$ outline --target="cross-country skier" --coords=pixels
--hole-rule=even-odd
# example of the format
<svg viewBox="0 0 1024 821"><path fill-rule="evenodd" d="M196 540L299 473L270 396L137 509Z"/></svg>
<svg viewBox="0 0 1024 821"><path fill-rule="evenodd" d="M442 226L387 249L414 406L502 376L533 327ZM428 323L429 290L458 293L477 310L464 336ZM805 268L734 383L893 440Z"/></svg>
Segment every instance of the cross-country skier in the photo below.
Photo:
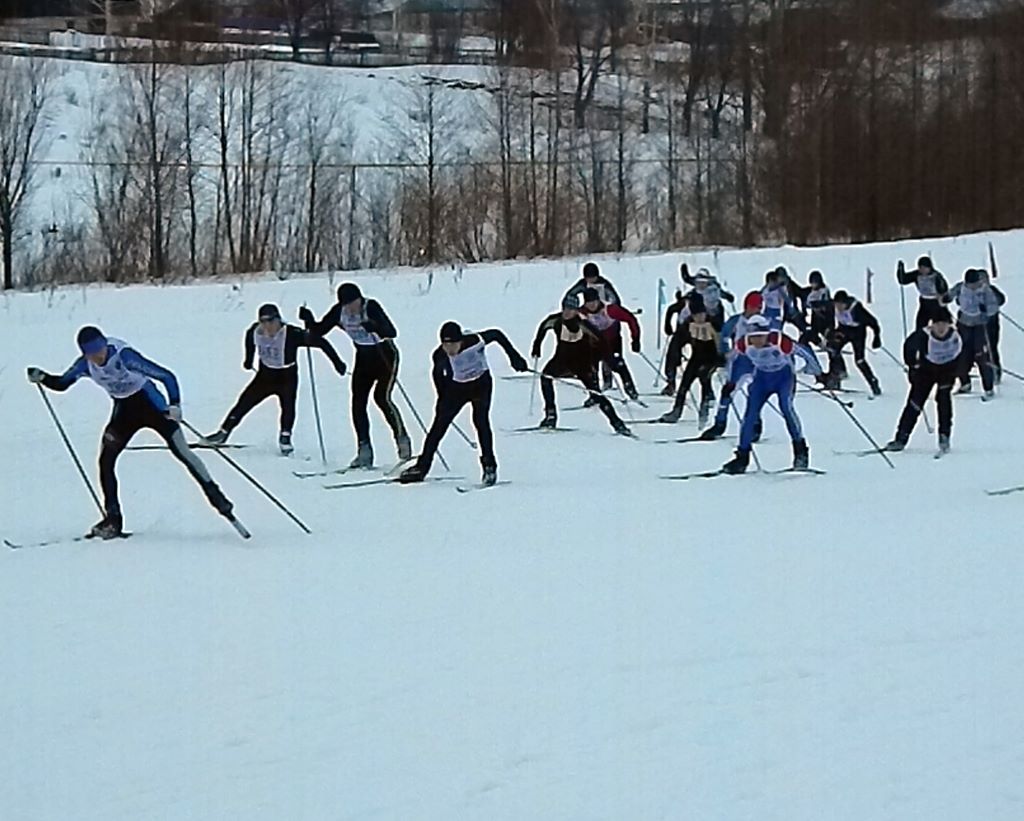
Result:
<svg viewBox="0 0 1024 821"><path fill-rule="evenodd" d="M279 446L283 455L290 455L293 451L292 437L299 377L297 362L297 352L300 347L316 347L324 352L340 376L346 374L346 366L329 343L322 337L317 337L294 325L285 324L276 305L268 303L261 306L258 312L258 321L249 327L244 336L244 370L253 370L254 358L259 360L258 369L216 432L204 437L207 442L218 445L226 443L230 434L250 411L269 397L277 396L280 406Z"/></svg>
<svg viewBox="0 0 1024 821"><path fill-rule="evenodd" d="M997 293L987 281L982 270L971 268L966 270L963 281L953 286L944 297L944 302L955 302L958 308L957 328L963 341L964 355L961 361L960 387L957 393L969 393L972 389L970 372L973 364L977 364L980 372L984 391L983 402L993 398L996 372L991 353L992 348L989 338L990 319L997 315L1005 299L1001 292Z"/></svg>
<svg viewBox="0 0 1024 821"><path fill-rule="evenodd" d="M618 293L612 283L601 274L599 266L593 262L588 262L583 266L581 278L566 292L565 297L576 297L578 301L582 299L584 289L589 288L597 289L601 302L611 305L622 305L621 300Z"/></svg>
<svg viewBox="0 0 1024 821"><path fill-rule="evenodd" d="M765 274L765 284L761 291L764 306L762 313L769 321L773 330L781 330L787 321L793 324L803 332L805 324L803 316L798 309L790 290L791 282L784 266L780 266Z"/></svg>
<svg viewBox="0 0 1024 821"><path fill-rule="evenodd" d="M622 305L621 298L612 283L602 275L596 262L587 262L582 268L582 277L566 292L565 297L575 297L578 304L583 302L583 291L588 288L596 289L601 302L608 305ZM604 390L610 390L614 385L613 371L607 363L601 362L600 367L600 384Z"/></svg>
<svg viewBox="0 0 1024 821"><path fill-rule="evenodd" d="M692 290L683 296L677 290L677 300L682 299L686 301L690 295L695 293L701 296L709 319L716 331L720 331L725 320L723 300L735 304L735 296L723 288L706 267L699 268L695 275L690 275L687 263L682 263L680 271L681 279L688 285L692 286ZM685 317L680 317L681 322Z"/></svg>
<svg viewBox="0 0 1024 821"><path fill-rule="evenodd" d="M358 286L350 282L341 284L337 290L337 302L319 322L307 307L300 308L299 317L314 336L323 336L335 327L341 328L352 340L356 353L352 376L352 421L357 436L358 452L349 467L368 468L373 466L374 460L367 406L371 391L393 434L399 461L411 459L411 443L402 418L392 399L392 392L398 375L399 353L394 341L398 331L377 300L364 298Z"/></svg>
<svg viewBox="0 0 1024 821"><path fill-rule="evenodd" d="M620 305L603 303L597 289L588 287L582 292L583 304L580 315L598 335L601 341L601 365L618 374L622 380L625 392L633 400L638 400L638 394L633 378L623 357L623 349L621 327L622 323L627 323L631 337L631 348L634 353L641 353L641 336L639 324L634 314Z"/></svg>
<svg viewBox="0 0 1024 821"><path fill-rule="evenodd" d="M1006 295L991 282L987 271L982 270L982 279L992 290L996 297L999 306L993 315L988 318L988 337L992 362L994 369L994 380L997 385L1002 382L1002 371L1000 350L1001 328L1001 308L1006 302Z"/></svg>
<svg viewBox="0 0 1024 821"><path fill-rule="evenodd" d="M759 291L752 291L745 296L742 313L736 314L729 318L723 327L719 343L719 351L726 361L726 382L721 391L713 426L700 433L703 440L715 440L726 433L728 414L735 391L740 382L753 374L753 365L749 357L739 355L735 345L738 340L745 338L751 319L759 314L763 305L763 298ZM758 441L761 434L761 419L757 420L753 441Z"/></svg>
<svg viewBox="0 0 1024 821"><path fill-rule="evenodd" d="M117 459L136 433L143 428L154 430L165 440L170 451L186 468L202 489L210 504L228 520L234 522L233 507L195 453L189 449L179 424L181 417L179 382L172 372L146 358L123 341L106 337L97 327L87 326L78 331L77 342L81 354L61 376L55 376L32 366L27 372L29 381L61 393L83 378L89 377L113 398L112 415L103 433L99 458L100 481L104 498L105 517L91 529L89 536L105 539L123 536L123 516L119 499L116 466ZM160 381L166 393L162 395L152 380Z"/></svg>
<svg viewBox="0 0 1024 821"><path fill-rule="evenodd" d="M899 260L897 268L897 281L902 286L915 284L919 297L919 305L915 320L915 330L923 329L935 315L941 306L940 302L950 289L942 273L935 269L929 256L921 256L918 260L916 268L909 271L905 269L903 261Z"/></svg>
<svg viewBox="0 0 1024 821"><path fill-rule="evenodd" d="M873 335L871 346L875 350L882 346L880 326L876 317L867 310L864 305L843 290L835 292L833 301L836 326L826 339L826 348L829 358L829 372L821 380L826 387L833 389L838 388L846 367L842 359L842 351L848 343L852 345L855 363L867 382L874 397L882 394L878 380L866 358L867 330L871 328Z"/></svg>
<svg viewBox="0 0 1024 821"><path fill-rule="evenodd" d="M422 482L429 471L438 447L449 427L466 404L472 404L472 417L481 453L482 481L483 485L493 485L497 479L497 469L489 414L493 390L493 384L485 349L489 343L498 343L505 352L513 369L519 372L528 371L528 365L503 332L497 329L486 330L479 333L464 332L458 324L450 321L440 328L440 345L432 355L433 366L432 376L438 396L435 417L427 434L422 451L415 464L401 473L399 481L403 483Z"/></svg>
<svg viewBox="0 0 1024 821"><path fill-rule="evenodd" d="M617 433L628 435L630 431L626 425L618 416L608 398L601 394L597 379L597 366L600 354L600 340L596 333L580 318L577 298L567 295L563 300L561 312L546 317L539 326L533 342L531 356L537 360L541 355L541 345L548 331L554 332L557 341L555 353L542 370L541 389L545 404L545 417L539 426L543 428L554 428L557 424L557 409L552 378L574 377L582 383Z"/></svg>
<svg viewBox="0 0 1024 821"><path fill-rule="evenodd" d="M941 306L933 312L930 324L923 329L914 332L904 341L903 356L907 369L910 386L907 401L898 423L896 435L884 448L889 451L902 451L906 446L934 386L936 390L935 398L938 414L938 436L939 452L944 453L949 451L953 415L951 395L954 383L960 371L959 361L963 351L963 343L960 333L952 326L952 317L947 308Z"/></svg>
<svg viewBox="0 0 1024 821"><path fill-rule="evenodd" d="M804 303L809 315L809 321L807 329L800 338L801 343L807 345L814 344L824 348L827 337L835 329L835 320L834 307L831 293L824 280L821 271L815 270L809 274L809 285L804 294Z"/></svg>
<svg viewBox="0 0 1024 821"><path fill-rule="evenodd" d="M689 315L679 326L673 339L680 338L680 351L683 346L689 345L691 352L672 409L661 416L659 421L665 423L678 423L684 410L687 394L694 381L700 381L701 397L698 413L699 425L704 425L715 397L710 376L723 362L719 349L719 335L712 323L701 296L695 292L688 297Z"/></svg>
<svg viewBox="0 0 1024 821"><path fill-rule="evenodd" d="M753 368L753 378L750 383L739 443L734 458L721 467L723 472L732 474L745 473L749 463L756 423L767 400L773 395L777 396L793 446L793 468L799 470L808 468L809 450L793 402L795 393L796 371L794 356L799 356L806 362L804 372L812 374L820 373L820 365L812 352L779 330L771 330L771 321L762 316L755 316L747 320L747 335L736 343L737 354L749 359Z"/></svg>

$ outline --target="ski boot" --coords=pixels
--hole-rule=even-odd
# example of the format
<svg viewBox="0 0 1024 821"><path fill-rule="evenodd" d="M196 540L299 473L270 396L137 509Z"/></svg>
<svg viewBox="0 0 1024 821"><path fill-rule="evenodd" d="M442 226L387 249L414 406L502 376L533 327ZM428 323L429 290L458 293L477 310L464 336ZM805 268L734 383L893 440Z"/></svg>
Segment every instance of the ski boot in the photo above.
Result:
<svg viewBox="0 0 1024 821"><path fill-rule="evenodd" d="M938 438L938 448L940 454L947 454L950 450L950 435L940 434Z"/></svg>
<svg viewBox="0 0 1024 821"><path fill-rule="evenodd" d="M396 445L398 460L402 462L412 459L411 441L408 435L402 435L396 439Z"/></svg>
<svg viewBox="0 0 1024 821"><path fill-rule="evenodd" d="M876 397L881 396L882 392L881 389L880 384L877 378L873 378L869 381L869 385L872 395Z"/></svg>
<svg viewBox="0 0 1024 821"><path fill-rule="evenodd" d="M230 432L222 428L211 434L202 437L204 445L219 446L225 444L229 438Z"/></svg>
<svg viewBox="0 0 1024 821"><path fill-rule="evenodd" d="M283 456L289 456L295 451L292 443L290 431L281 431L279 435L279 447L280 451Z"/></svg>
<svg viewBox="0 0 1024 821"><path fill-rule="evenodd" d="M557 425L557 417L555 409L549 409L545 411L545 415L539 425L540 429L555 429Z"/></svg>
<svg viewBox="0 0 1024 821"><path fill-rule="evenodd" d="M677 394L676 393L675 380L673 379L668 381L664 388L660 392L660 396L673 397Z"/></svg>
<svg viewBox="0 0 1024 821"><path fill-rule="evenodd" d="M426 471L417 464L416 464L399 473L398 482L402 484L407 484L423 482L426 476Z"/></svg>
<svg viewBox="0 0 1024 821"><path fill-rule="evenodd" d="M482 465L482 478L481 483L485 486L492 486L496 484L497 480L497 466L493 464Z"/></svg>
<svg viewBox="0 0 1024 821"><path fill-rule="evenodd" d="M904 450L907 444L908 440L907 438L897 434L898 435L884 446L883 450L890 452L900 452Z"/></svg>
<svg viewBox="0 0 1024 821"><path fill-rule="evenodd" d="M596 406L598 402L597 397L592 392L583 403L582 406L584 408L590 408Z"/></svg>
<svg viewBox="0 0 1024 821"><path fill-rule="evenodd" d="M793 461L792 468L795 470L806 470L809 465L809 449L805 440L801 439L793 442Z"/></svg>
<svg viewBox="0 0 1024 821"><path fill-rule="evenodd" d="M735 475L745 473L749 465L750 457L750 451L746 450L736 449L734 458L722 466L721 471L726 474Z"/></svg>
<svg viewBox="0 0 1024 821"><path fill-rule="evenodd" d="M349 464L349 469L365 469L372 468L374 459L372 446L370 442L359 442L357 454L353 460Z"/></svg>
<svg viewBox="0 0 1024 821"><path fill-rule="evenodd" d="M704 428L707 424L710 414L712 406L712 402L708 401L702 401L699 408L698 415L698 428Z"/></svg>
<svg viewBox="0 0 1024 821"><path fill-rule="evenodd" d="M992 401L995 397L995 393L993 389L989 389L984 391L984 393L981 399L984 402Z"/></svg>
<svg viewBox="0 0 1024 821"><path fill-rule="evenodd" d="M209 502L214 508L219 513L226 518L232 519L233 504L227 498L217 484L212 480L202 484L202 488Z"/></svg>
<svg viewBox="0 0 1024 821"><path fill-rule="evenodd" d="M700 434L699 438L704 441L712 441L724 435L726 430L726 423L716 420L712 425Z"/></svg>
<svg viewBox="0 0 1024 821"><path fill-rule="evenodd" d="M627 397L631 400L635 402L639 401L639 394L634 384L630 382L625 384L625 392Z"/></svg>
<svg viewBox="0 0 1024 821"><path fill-rule="evenodd" d="M965 381L962 381L960 386L957 390L956 393L961 395L966 394L970 394L973 388L972 383L969 379Z"/></svg>
<svg viewBox="0 0 1024 821"><path fill-rule="evenodd" d="M615 419L612 424L616 434L626 436L632 436L632 433L626 423L619 419Z"/></svg>
<svg viewBox="0 0 1024 821"><path fill-rule="evenodd" d="M89 538L96 538L106 540L122 537L123 533L123 520L121 514L107 514L102 520L92 527L88 535Z"/></svg>
<svg viewBox="0 0 1024 821"><path fill-rule="evenodd" d="M683 407L677 404L670 410L657 419L661 423L673 424L679 421L683 412Z"/></svg>

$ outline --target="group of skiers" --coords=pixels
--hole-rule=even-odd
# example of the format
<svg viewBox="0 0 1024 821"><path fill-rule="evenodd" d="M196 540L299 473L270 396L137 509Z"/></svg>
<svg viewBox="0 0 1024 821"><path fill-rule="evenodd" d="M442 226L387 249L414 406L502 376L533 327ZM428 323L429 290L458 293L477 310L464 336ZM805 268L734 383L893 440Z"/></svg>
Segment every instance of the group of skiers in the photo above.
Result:
<svg viewBox="0 0 1024 821"><path fill-rule="evenodd" d="M764 287L745 295L740 312L726 316L735 299L704 267L692 275L684 262L680 272L683 286L665 313L664 395L674 397L673 407L654 422L673 423L681 419L692 384L701 386L697 414L703 440L722 437L736 391L747 393L736 455L720 469L725 473L744 473L761 430L763 406L774 396L793 444L793 470L808 469L809 449L794 404L799 363L827 391L838 390L847 374L842 353L848 345L873 396L881 394L881 386L866 358L867 347L882 348L881 326L866 306L844 290L831 293L820 271L811 271L807 287L796 284L782 265L766 273ZM495 484L497 471L489 413L494 388L485 347L498 343L516 372L530 371L531 367L500 329L469 332L450 320L442 325L431 368L438 402L420 454L413 460L412 442L392 395L399 372L398 329L378 301L365 297L355 283L346 282L337 289L337 301L320 320L305 306L297 313L302 326L286 323L277 305L265 304L245 333L243 367L256 372L218 428L203 439L208 446L221 447L251 409L273 396L280 404L279 445L282 454L291 454L298 379L298 349L314 347L325 354L341 377L349 370L325 336L336 327L349 336L356 353L351 375L351 416L357 443L350 469L369 468L374 464L368 407L371 394L391 430L401 471L396 478L404 484L425 479L441 441L461 409L469 403L479 445L483 486ZM959 378L962 392L971 391L970 369L977 364L987 400L1000 380L999 313L1006 297L990 283L986 271L971 268L952 289L926 256L910 272L899 262L897 283L916 286L920 300L914 328L903 344L903 361L910 383L909 396L887 450L903 450L933 388L938 409L939 452L948 451L952 425L952 389ZM78 333L80 355L60 377L29 367L28 379L46 388L62 392L84 376L102 386L115 401L111 418L104 431L99 462L105 514L89 535L109 539L123 534L123 522L115 470L117 459L136 432L145 427L156 431L199 484L213 508L234 522L233 507L185 440L181 427L180 390L175 374L92 326ZM641 354L640 324L592 261L562 299L561 308L541 321L530 349L545 405L540 430L558 426L554 381L577 380L588 394L585 405L599 408L617 434L631 435L608 396L617 375L626 401L641 402L623 351L622 325L630 330L632 352ZM552 357L537 371L536 364L549 331L557 339ZM712 377L719 368L725 371L712 425L705 427L716 401ZM824 354L829 368L823 370L813 346ZM800 336L789 336L785 326L794 326ZM958 307L955 324L947 305Z"/></svg>

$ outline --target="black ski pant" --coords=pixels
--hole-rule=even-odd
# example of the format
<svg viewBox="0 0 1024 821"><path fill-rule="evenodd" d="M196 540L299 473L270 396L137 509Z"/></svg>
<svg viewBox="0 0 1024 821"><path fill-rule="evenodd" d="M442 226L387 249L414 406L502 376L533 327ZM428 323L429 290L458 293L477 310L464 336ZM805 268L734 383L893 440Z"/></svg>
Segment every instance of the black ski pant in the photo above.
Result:
<svg viewBox="0 0 1024 821"><path fill-rule="evenodd" d="M831 332L826 341L826 349L829 359L829 370L828 375L833 376L845 373L846 369L842 357L842 352L847 344L851 344L853 349L855 364L870 385L876 384L877 379L870 365L866 360L866 344L867 328L863 326L840 326Z"/></svg>
<svg viewBox="0 0 1024 821"><path fill-rule="evenodd" d="M294 365L290 367L278 369L261 367L250 382L243 390L235 404L225 418L221 426L224 431L231 432L252 409L271 396L277 396L280 406L280 431L290 433L294 427L298 378L298 366Z"/></svg>
<svg viewBox="0 0 1024 821"><path fill-rule="evenodd" d="M929 324L935 317L942 307L939 299L931 299L919 298L919 305L915 320L915 330L920 330Z"/></svg>
<svg viewBox="0 0 1024 821"><path fill-rule="evenodd" d="M492 431L489 415L493 391L493 379L489 372L474 380L464 383L452 382L447 385L438 400L434 418L426 437L421 454L418 458L417 465L424 473L428 473L441 441L454 420L466 404L470 404L472 408L472 419L477 435L481 456L481 467L496 467Z"/></svg>
<svg viewBox="0 0 1024 821"><path fill-rule="evenodd" d="M371 391L375 402L383 414L396 441L408 436L403 420L392 398L392 393L397 377L399 362L398 349L390 339L373 346L357 346L355 363L352 375L351 415L358 443L370 443L370 426L368 412L368 403Z"/></svg>
<svg viewBox="0 0 1024 821"><path fill-rule="evenodd" d="M674 384L677 372L682 363L682 355L683 348L686 343L686 335L680 331L677 330L672 336L669 341L665 357L665 375L670 385Z"/></svg>
<svg viewBox="0 0 1024 821"><path fill-rule="evenodd" d="M816 345L821 348L826 347L826 341L831 333L835 330L834 322L817 314L812 312L810 325L801 335L799 339L800 343L808 346L812 344Z"/></svg>
<svg viewBox="0 0 1024 821"><path fill-rule="evenodd" d="M938 366L927 364L915 369L911 375L909 395L905 406L898 423L897 439L904 442L908 441L933 388L936 388L935 400L938 413L938 434L945 436L951 435L953 413L951 395L957 372L957 364L955 361L946 365Z"/></svg>
<svg viewBox="0 0 1024 821"><path fill-rule="evenodd" d="M581 347L581 351L557 349L552 359L547 362L542 370L541 385L541 392L544 399L546 415L557 415L553 378L576 378L586 387L597 406L615 428L623 424L608 398L600 392L595 365L589 351L589 343L583 342L569 344Z"/></svg>
<svg viewBox="0 0 1024 821"><path fill-rule="evenodd" d="M957 327L963 343L960 378L962 384L970 384L970 373L973 365L977 364L985 391L993 390L995 375L989 345L987 324L975 325L966 325L959 322Z"/></svg>
<svg viewBox="0 0 1024 821"><path fill-rule="evenodd" d="M691 356L683 372L682 378L674 402L674 408L681 412L685 405L686 398L691 385L696 381L700 382L701 396L700 401L701 405L709 404L713 402L715 398L711 378L714 371L718 366L718 360L700 360L695 356Z"/></svg>
<svg viewBox="0 0 1024 821"><path fill-rule="evenodd" d="M121 515L116 472L116 461L137 432L145 428L153 430L164 439L170 451L185 467L202 488L211 504L220 511L223 495L212 479L204 464L188 446L179 425L159 411L143 389L126 398L115 400L111 417L103 433L99 459L100 482L104 498L104 505L107 515Z"/></svg>
<svg viewBox="0 0 1024 821"><path fill-rule="evenodd" d="M603 373L611 372L619 375L627 394L636 392L635 384L631 373L625 361L622 351L622 341L621 334L617 332L612 336L605 336L602 340L602 353L601 364Z"/></svg>
<svg viewBox="0 0 1024 821"><path fill-rule="evenodd" d="M1000 380L1002 375L1001 358L999 349L1001 334L1001 327L1000 316L998 313L989 318L987 327L988 333L988 339L992 364L995 370L996 378Z"/></svg>

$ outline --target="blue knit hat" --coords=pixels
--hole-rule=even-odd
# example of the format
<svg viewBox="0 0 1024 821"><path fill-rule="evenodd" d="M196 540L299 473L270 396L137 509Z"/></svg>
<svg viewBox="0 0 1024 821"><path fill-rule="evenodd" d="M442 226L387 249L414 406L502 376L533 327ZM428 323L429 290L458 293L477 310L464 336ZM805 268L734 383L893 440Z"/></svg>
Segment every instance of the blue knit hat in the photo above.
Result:
<svg viewBox="0 0 1024 821"><path fill-rule="evenodd" d="M106 338L102 332L97 328L93 326L85 326L78 331L77 342L79 348L84 355L88 355L97 353L105 349L108 343Z"/></svg>

